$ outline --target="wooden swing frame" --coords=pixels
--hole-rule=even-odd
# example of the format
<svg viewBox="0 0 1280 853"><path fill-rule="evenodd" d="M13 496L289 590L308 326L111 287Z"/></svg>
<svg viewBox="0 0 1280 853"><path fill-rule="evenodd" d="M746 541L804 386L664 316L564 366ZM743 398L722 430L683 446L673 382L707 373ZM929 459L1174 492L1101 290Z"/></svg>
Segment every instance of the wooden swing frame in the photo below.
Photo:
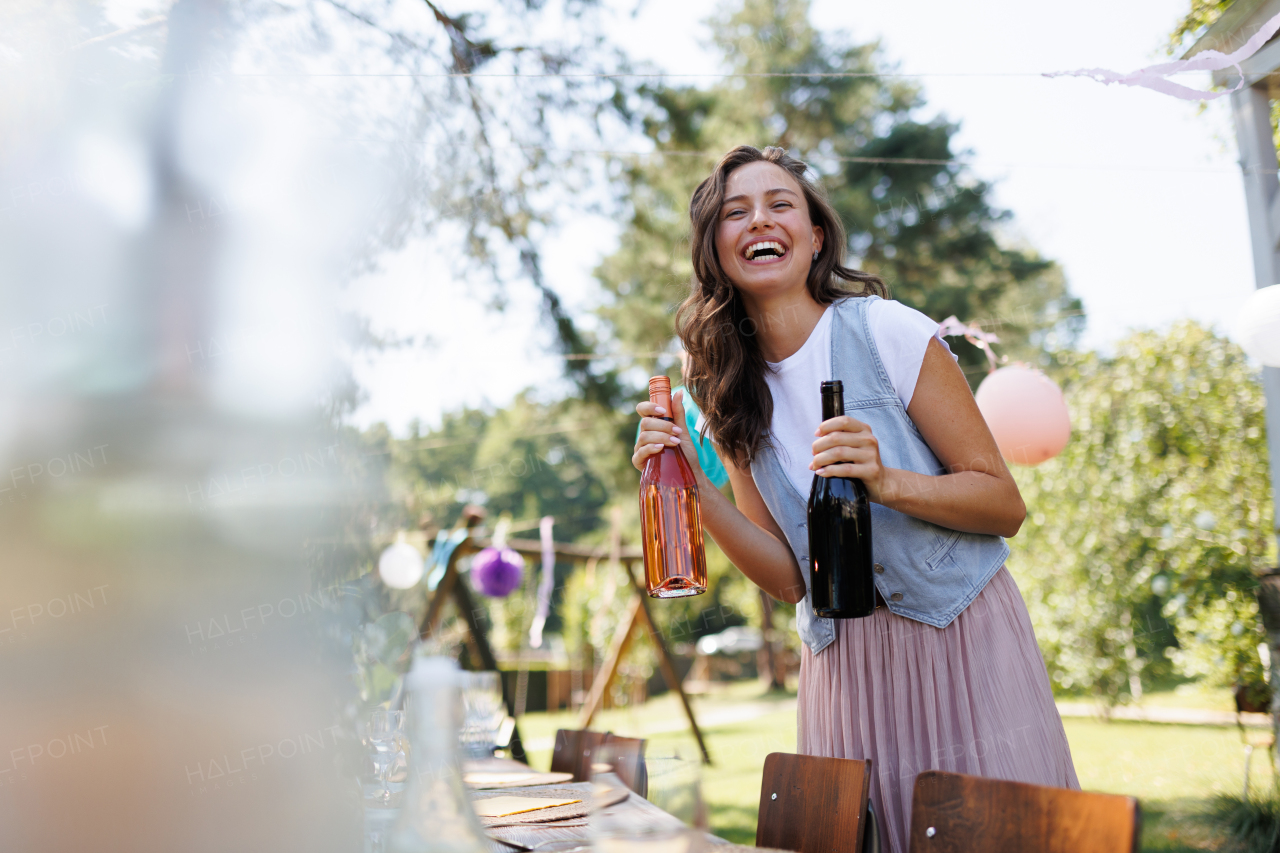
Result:
<svg viewBox="0 0 1280 853"><path fill-rule="evenodd" d="M604 665L593 681L591 690L580 711L578 723L581 729L587 728L601 709L607 692L616 677L619 666L629 647L637 628L643 626L657 650L660 670L669 688L677 693L705 763L711 763L707 747L689 699L678 676L666 643L649 610L649 598L636 573L635 564L642 561L642 554L638 548L623 549L615 540L614 548L605 550L560 543L554 545L556 558L575 563L611 559L624 565L633 592L626 615L616 630ZM473 597L466 584L458 582L457 561L464 555L474 553L490 544L490 540L472 538L470 533L452 552L419 628L419 636L425 640L437 631L447 601L451 598L466 627L474 649L485 669L497 671L498 665ZM514 539L507 542L506 547L524 555L540 559L543 547L539 541ZM527 764L528 760L520 735L517 721L510 743L512 757ZM516 698L502 679L503 698L509 715L515 718Z"/></svg>

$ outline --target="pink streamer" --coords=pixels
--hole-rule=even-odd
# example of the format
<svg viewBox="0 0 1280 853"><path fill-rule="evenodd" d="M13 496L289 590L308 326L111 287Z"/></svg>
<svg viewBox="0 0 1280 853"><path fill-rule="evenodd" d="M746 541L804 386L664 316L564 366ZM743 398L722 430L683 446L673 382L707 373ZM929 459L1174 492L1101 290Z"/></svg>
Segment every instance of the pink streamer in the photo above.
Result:
<svg viewBox="0 0 1280 853"><path fill-rule="evenodd" d="M1280 30L1280 13L1269 20L1238 50L1228 55L1212 50L1206 50L1189 60L1179 60L1146 67L1127 74L1120 73L1098 68L1046 73L1044 77L1073 76L1089 77L1105 84L1118 83L1123 85L1144 87L1179 98L1189 100L1212 100L1239 90L1244 84L1244 74L1240 63L1254 55ZM1217 71L1233 66L1241 78L1233 89L1223 92L1211 92L1196 90L1165 79L1168 75L1183 72L1206 70Z"/></svg>
<svg viewBox="0 0 1280 853"><path fill-rule="evenodd" d="M967 341L985 352L989 363L989 372L994 372L997 368L996 356L990 346L991 343L1000 343L997 334L984 332L980 327L967 325L958 320L956 316L952 315L939 324L938 334L942 336L964 336Z"/></svg>
<svg viewBox="0 0 1280 853"><path fill-rule="evenodd" d="M553 534L553 516L542 517L539 524L542 556L542 567L534 619L530 629L530 644L534 649L542 646L543 632L549 613L552 593L554 588L555 552Z"/></svg>

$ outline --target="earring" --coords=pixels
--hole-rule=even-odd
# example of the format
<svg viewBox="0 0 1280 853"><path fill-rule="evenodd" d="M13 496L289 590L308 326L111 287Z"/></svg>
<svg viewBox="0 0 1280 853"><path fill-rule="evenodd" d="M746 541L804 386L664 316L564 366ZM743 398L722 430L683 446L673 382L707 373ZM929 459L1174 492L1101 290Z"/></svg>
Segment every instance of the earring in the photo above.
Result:
<svg viewBox="0 0 1280 853"><path fill-rule="evenodd" d="M812 258L815 262L819 257L820 252L819 250L815 250L813 254Z"/></svg>

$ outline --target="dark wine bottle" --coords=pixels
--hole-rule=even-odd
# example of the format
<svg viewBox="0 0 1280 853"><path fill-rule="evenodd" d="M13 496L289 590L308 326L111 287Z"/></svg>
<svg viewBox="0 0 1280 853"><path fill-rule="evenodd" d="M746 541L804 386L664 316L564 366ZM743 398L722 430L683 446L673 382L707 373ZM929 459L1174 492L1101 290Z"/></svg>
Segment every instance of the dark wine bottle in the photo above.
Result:
<svg viewBox="0 0 1280 853"><path fill-rule="evenodd" d="M812 608L817 616L828 618L856 618L870 616L876 607L873 569L870 501L864 484L859 479L821 476L814 474L808 506L808 525ZM844 415L842 381L821 382L823 421Z"/></svg>

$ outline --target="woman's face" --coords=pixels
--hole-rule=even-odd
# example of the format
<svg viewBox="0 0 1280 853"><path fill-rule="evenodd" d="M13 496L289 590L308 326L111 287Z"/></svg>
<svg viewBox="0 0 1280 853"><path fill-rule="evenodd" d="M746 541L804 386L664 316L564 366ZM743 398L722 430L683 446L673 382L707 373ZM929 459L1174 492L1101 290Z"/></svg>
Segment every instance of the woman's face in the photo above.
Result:
<svg viewBox="0 0 1280 853"><path fill-rule="evenodd" d="M822 246L823 230L811 223L808 208L799 183L784 169L772 163L757 161L738 167L727 178L724 201L719 212L715 243L721 266L731 281L746 295L765 298L804 285L815 253Z"/></svg>

